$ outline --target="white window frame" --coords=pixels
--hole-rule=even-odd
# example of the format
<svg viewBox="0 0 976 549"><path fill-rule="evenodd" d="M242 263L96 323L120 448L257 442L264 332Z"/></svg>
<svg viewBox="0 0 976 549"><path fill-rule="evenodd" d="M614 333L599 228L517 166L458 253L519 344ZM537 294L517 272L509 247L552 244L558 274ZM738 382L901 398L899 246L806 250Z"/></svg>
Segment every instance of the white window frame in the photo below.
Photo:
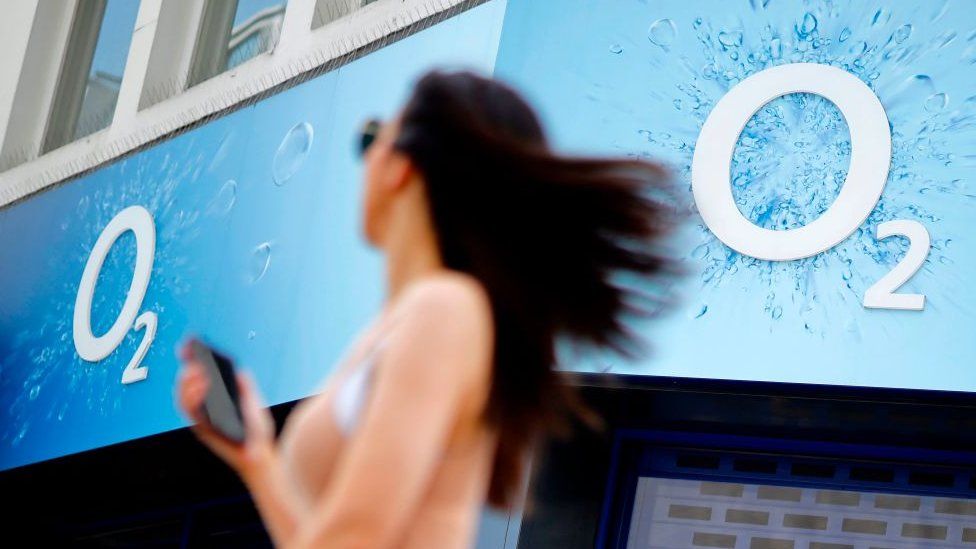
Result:
<svg viewBox="0 0 976 549"><path fill-rule="evenodd" d="M371 44L447 10L472 7L487 0L378 0L316 29L311 29L317 0L288 0L277 44L269 51L258 55L232 69L187 88L186 81L204 0L141 0L112 125L107 128L38 156L43 139L45 114L49 111L58 74L40 61L60 65L76 0L17 0L30 6L14 9L8 22L0 23L0 32L15 29L14 23L30 27L28 48L10 47L20 58L12 79L0 72L0 156L10 151L20 151L17 165L0 172L0 208L46 187L84 173L123 154L266 91L304 73L323 67ZM28 61L48 70L32 70L29 79L17 78ZM10 70L10 62L0 68Z"/></svg>

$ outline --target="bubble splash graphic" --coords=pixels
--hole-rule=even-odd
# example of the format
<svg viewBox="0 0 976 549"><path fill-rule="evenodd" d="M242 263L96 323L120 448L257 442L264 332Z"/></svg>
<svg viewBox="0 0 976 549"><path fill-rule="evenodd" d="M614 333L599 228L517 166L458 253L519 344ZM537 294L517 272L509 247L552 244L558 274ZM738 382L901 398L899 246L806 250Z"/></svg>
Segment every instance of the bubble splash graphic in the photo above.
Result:
<svg viewBox="0 0 976 549"><path fill-rule="evenodd" d="M856 321L836 322L827 312L859 307L866 289L894 267L908 247L904 238L876 239L876 226L891 219L919 220L932 235L932 249L922 269L944 284L917 289L929 296L929 306L952 305L953 286L962 287L961 276L943 267L953 264L951 238L939 221L973 206L974 194L958 173L960 167L975 167L976 91L969 97L955 97L939 83L949 78L949 69L938 74L918 72L920 61L958 55L957 67L971 56L976 64L976 33L968 29L948 29L931 36L919 31L923 13L883 8L865 13L850 2L805 2L768 16L776 2L749 0L753 14L736 24L702 15L694 18L670 18L676 29L669 54L656 47L645 51L661 64L679 72L674 85L659 92L661 103L683 113L685 127L647 127L637 131L645 144L639 156L667 158L690 193L690 167L699 130L717 101L741 80L770 67L790 63L819 63L837 67L856 75L881 98L892 128L892 157L889 177L883 196L866 221L845 241L818 256L790 262L768 262L740 255L720 242L703 224L699 224L689 260L700 274L697 302L689 317L705 322L718 305L710 298L729 288L754 288L757 277L768 293L751 297L750 305L762 308L773 327L778 322L800 323L807 332L825 337L838 332L855 339L861 330ZM768 230L789 230L805 225L829 209L845 181L851 156L851 141L845 118L830 101L813 94L796 93L784 96L763 106L746 125L737 143L730 172L735 202L745 217ZM947 2L932 3L929 20L944 16ZM901 292L912 292L911 281Z"/></svg>
<svg viewBox="0 0 976 549"><path fill-rule="evenodd" d="M155 219L156 247L149 291L139 310L157 312L160 331L172 329L178 317L167 313L167 307L189 291L198 269L186 251L205 229L200 215L208 210L184 204L184 185L211 185L213 195L219 196L220 181L201 182L201 176L215 165L193 138L188 139L181 151L150 160L139 154L115 165L117 184L100 186L80 197L72 211L67 213L58 228L79 244L68 253L47 259L52 272L65 272L52 287L45 288L37 309L45 311L42 319L5 338L5 354L0 359L0 394L3 398L5 424L0 426L0 447L17 447L43 423L60 423L82 417L113 417L119 412L126 392L119 389L123 368L142 340L144 331L130 330L120 346L102 362L90 363L79 358L73 340L73 313L81 273L96 238L124 206L138 204L147 208ZM91 309L92 331L103 335L116 320L125 300L135 263L136 247L133 233L123 233L109 251L97 282ZM158 355L172 350L151 346L144 365L159 364ZM219 202L227 207L226 194ZM77 266L77 272L64 266Z"/></svg>

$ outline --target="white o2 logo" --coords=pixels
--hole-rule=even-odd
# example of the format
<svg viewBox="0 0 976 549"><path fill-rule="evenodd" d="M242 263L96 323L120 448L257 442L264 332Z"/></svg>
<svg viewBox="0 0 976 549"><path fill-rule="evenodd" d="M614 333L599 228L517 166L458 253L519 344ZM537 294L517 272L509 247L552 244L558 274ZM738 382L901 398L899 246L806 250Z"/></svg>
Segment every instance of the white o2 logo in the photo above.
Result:
<svg viewBox="0 0 976 549"><path fill-rule="evenodd" d="M726 245L744 255L771 261L787 261L813 256L842 242L864 222L879 200L887 180L891 156L891 139L888 119L882 105L871 89L855 76L843 70L823 64L798 63L772 67L746 78L720 99L706 120L697 141L692 164L692 188L695 201L706 226ZM842 113L849 128L852 148L848 175L835 201L820 217L801 227L789 230L770 230L755 225L740 212L733 197L730 174L733 153L740 134L751 117L765 104L784 95L799 92L814 93L832 101ZM918 221L898 220L879 224L876 236L881 239L896 235L907 236L911 242L908 252L895 268L865 292L864 307L921 310L924 306L925 295L893 293L921 267L928 253L930 242L927 230Z"/></svg>
<svg viewBox="0 0 976 549"><path fill-rule="evenodd" d="M78 355L83 359L90 362L101 361L117 349L130 329L145 329L143 340L123 372L121 383L127 384L143 380L148 376L148 367L140 365L155 337L157 326L157 314L149 310L138 315L148 287L153 265L155 250L155 227L151 214L143 206L131 206L118 213L103 230L93 247L82 276L75 304L73 322L73 339ZM94 336L91 327L91 308L97 280L110 249L121 235L130 229L136 237L137 250L134 274L123 307L111 328L102 336Z"/></svg>

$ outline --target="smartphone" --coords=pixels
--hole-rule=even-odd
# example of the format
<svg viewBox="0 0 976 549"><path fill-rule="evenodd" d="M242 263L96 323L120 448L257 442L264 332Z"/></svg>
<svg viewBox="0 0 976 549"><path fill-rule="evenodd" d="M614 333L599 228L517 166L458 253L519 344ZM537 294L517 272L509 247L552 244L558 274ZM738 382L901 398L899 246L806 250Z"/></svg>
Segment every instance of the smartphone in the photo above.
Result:
<svg viewBox="0 0 976 549"><path fill-rule="evenodd" d="M244 424L239 402L239 394L234 365L231 359L197 339L193 339L190 343L192 352L195 358L202 366L209 379L208 390L204 401L201 405L201 415L208 420L216 433L235 443L242 443L245 438Z"/></svg>

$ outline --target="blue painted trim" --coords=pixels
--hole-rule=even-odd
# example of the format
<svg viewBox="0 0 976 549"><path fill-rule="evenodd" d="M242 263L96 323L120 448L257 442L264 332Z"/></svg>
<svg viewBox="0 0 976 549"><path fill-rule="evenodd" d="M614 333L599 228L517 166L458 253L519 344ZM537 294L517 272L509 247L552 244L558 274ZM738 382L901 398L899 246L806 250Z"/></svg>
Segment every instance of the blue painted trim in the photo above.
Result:
<svg viewBox="0 0 976 549"><path fill-rule="evenodd" d="M778 453L800 452L817 454L833 458L858 458L930 462L945 465L971 466L976 465L976 451L954 451L909 447L868 445L862 444L748 436L738 435L633 429L619 429L618 433L622 438L702 447L709 449L734 450L774 450Z"/></svg>
<svg viewBox="0 0 976 549"><path fill-rule="evenodd" d="M618 485L617 480L620 452L620 448L622 444L622 433L620 429L614 432L614 439L609 470L607 478L604 499L595 547L599 549L605 549L606 545L608 523L613 507L615 493L615 489Z"/></svg>
<svg viewBox="0 0 976 549"><path fill-rule="evenodd" d="M801 383L793 382L764 381L648 375L592 373L588 372L566 372L567 376L572 384L583 386L691 391L729 393L740 395L761 395L780 394L795 397L805 397L820 400L838 398L862 401L875 401L913 403L932 405L952 405L976 407L976 392L867 386Z"/></svg>

